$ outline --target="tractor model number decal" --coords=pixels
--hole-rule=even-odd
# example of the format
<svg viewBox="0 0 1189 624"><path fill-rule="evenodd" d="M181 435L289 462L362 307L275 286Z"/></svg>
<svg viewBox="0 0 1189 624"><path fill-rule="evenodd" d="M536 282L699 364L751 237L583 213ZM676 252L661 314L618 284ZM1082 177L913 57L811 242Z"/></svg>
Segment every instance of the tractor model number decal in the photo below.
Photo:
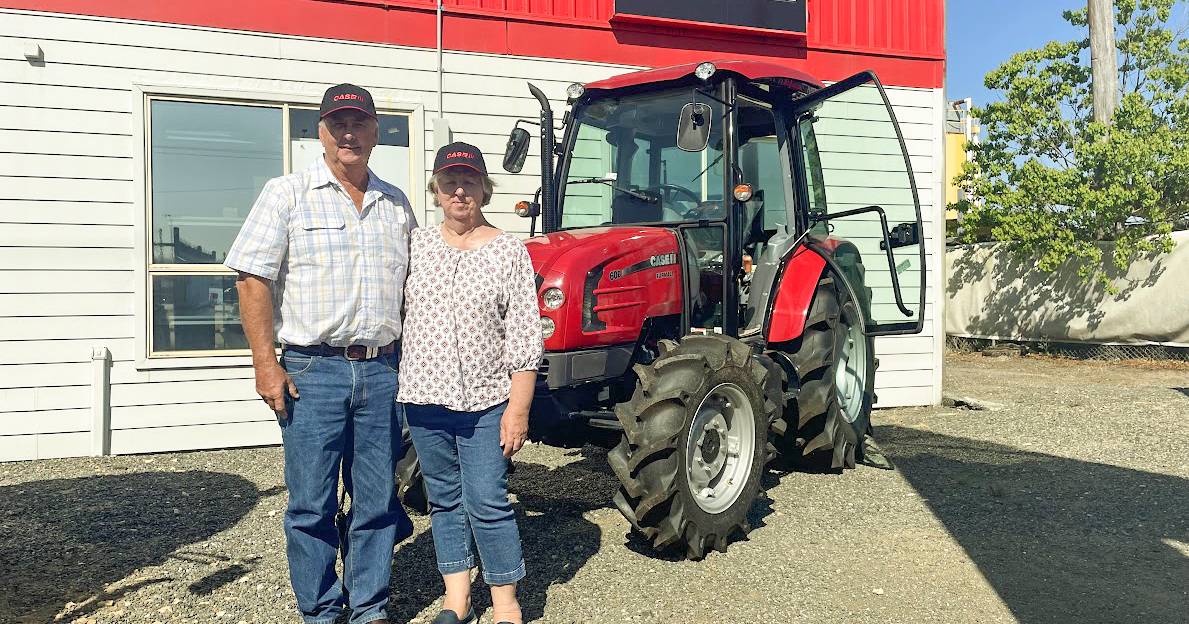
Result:
<svg viewBox="0 0 1189 624"><path fill-rule="evenodd" d="M664 271L656 273L655 278L658 279L670 278L674 277L674 271Z"/></svg>
<svg viewBox="0 0 1189 624"><path fill-rule="evenodd" d="M634 273L652 268L677 264L677 253L666 253L651 256L649 259L642 261L621 269L613 270L608 272L608 280L613 281L618 280ZM673 276L672 272L668 272L667 276L664 272L657 274L657 278Z"/></svg>

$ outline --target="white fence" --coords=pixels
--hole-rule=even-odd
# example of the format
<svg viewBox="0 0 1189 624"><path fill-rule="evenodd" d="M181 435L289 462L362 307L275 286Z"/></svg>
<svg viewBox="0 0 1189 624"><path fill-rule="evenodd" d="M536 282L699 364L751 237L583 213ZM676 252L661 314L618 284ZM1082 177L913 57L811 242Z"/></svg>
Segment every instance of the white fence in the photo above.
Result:
<svg viewBox="0 0 1189 624"><path fill-rule="evenodd" d="M1109 268L1114 294L1097 282L1082 281L1074 266L1066 264L1053 273L1039 271L1033 260L1012 255L1002 244L980 244L950 248L946 254L946 303L944 313L946 334L954 336L1008 340L1189 347L1189 232L1175 232L1175 249L1169 254L1151 254L1132 263L1125 271ZM1110 245L1104 244L1104 257L1111 253Z"/></svg>

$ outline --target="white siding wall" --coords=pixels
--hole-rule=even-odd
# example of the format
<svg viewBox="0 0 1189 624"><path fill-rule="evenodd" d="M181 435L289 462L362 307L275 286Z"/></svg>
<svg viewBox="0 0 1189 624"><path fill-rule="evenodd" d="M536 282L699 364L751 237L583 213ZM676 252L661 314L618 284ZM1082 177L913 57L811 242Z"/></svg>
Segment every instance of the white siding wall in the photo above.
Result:
<svg viewBox="0 0 1189 624"><path fill-rule="evenodd" d="M421 111L413 122L423 130L424 163L433 163L431 119L437 116L436 53L427 50L60 15L0 10L0 461L90 454L92 346L111 349L111 451L129 453L278 443L280 435L271 413L256 396L246 358L229 365L189 368L143 367L143 267L144 195L142 163L144 132L138 125L143 104L137 85L177 85L185 88L257 94L266 99L290 93L296 101L315 102L326 85L347 81L370 87L379 103ZM444 107L456 139L476 143L497 170L507 132L517 118L536 119L537 105L526 90L526 79L538 84L562 111L565 86L574 81L591 81L633 69L620 66L460 53L445 54ZM932 304L924 336L879 340L881 364L877 385L882 405L927 404L940 398L940 334L934 333ZM937 91L896 89L892 95L901 113L925 203L939 195L942 98ZM525 233L528 222L512 215L511 204L530 195L538 187L538 146L535 141L523 174L496 174L498 188L489 214L497 227ZM925 207L931 221L928 252L940 238L940 208ZM44 63L29 63L23 56L24 44L37 41L44 51ZM406 189L423 211L428 199L417 189ZM929 302L940 302L937 282L930 284Z"/></svg>

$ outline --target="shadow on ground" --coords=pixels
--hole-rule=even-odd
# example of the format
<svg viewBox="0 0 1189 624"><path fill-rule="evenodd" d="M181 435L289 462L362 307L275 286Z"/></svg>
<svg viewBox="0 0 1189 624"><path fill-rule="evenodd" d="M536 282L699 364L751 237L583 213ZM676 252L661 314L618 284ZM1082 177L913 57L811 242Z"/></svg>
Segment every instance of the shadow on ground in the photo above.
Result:
<svg viewBox="0 0 1189 624"><path fill-rule="evenodd" d="M882 449L969 555L1021 623L1092 622L1186 622L1189 615L1189 559L1172 544L1189 542L1189 480L1025 451L991 443L890 426L875 429Z"/></svg>
<svg viewBox="0 0 1189 624"><path fill-rule="evenodd" d="M576 450L570 454L582 457L578 461L556 468L530 463L517 463L515 472L510 478L509 489L518 499L517 511L527 574L518 591L525 622L542 618L549 587L568 582L600 548L601 529L583 516L585 512L609 506L610 498L618 484L606 463L604 452ZM388 611L394 622L409 621L441 596L443 588L436 568L432 534L424 529L410 541L398 546L394 559L392 600ZM481 613L490 608L490 596L481 580L474 584L473 599L476 612Z"/></svg>
<svg viewBox="0 0 1189 624"><path fill-rule="evenodd" d="M254 484L239 476L203 471L151 472L36 481L0 487L0 622L47 622L70 601L79 605L69 611L70 619L83 617L97 610L105 600L117 600L141 587L175 580L168 578L143 579L108 589L141 567L159 565L171 556L187 557L177 549L206 539L236 524L267 492L259 492ZM195 589L202 591L220 580L215 579Z"/></svg>

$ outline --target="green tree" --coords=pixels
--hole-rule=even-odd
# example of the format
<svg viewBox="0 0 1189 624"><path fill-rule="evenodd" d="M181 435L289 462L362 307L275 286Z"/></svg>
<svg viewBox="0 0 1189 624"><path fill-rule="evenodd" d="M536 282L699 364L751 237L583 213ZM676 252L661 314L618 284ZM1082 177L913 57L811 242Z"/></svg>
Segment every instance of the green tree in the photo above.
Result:
<svg viewBox="0 0 1189 624"><path fill-rule="evenodd" d="M1039 269L1050 271L1072 258L1084 279L1104 281L1108 261L1123 269L1139 254L1172 249L1171 232L1189 220L1189 41L1169 21L1184 18L1185 0L1115 0L1117 45L1119 52L1119 105L1110 125L1093 122L1089 37L1077 41L1051 42L1039 49L1020 52L985 77L987 88L1002 91L1005 98L975 111L987 133L958 180L975 200L955 203L962 217L961 236L965 242L995 240L1008 242L1016 252L1037 258ZM1087 27L1087 11L1064 11L1064 18L1075 26ZM1113 257L1105 258L1099 241L1114 241Z"/></svg>

